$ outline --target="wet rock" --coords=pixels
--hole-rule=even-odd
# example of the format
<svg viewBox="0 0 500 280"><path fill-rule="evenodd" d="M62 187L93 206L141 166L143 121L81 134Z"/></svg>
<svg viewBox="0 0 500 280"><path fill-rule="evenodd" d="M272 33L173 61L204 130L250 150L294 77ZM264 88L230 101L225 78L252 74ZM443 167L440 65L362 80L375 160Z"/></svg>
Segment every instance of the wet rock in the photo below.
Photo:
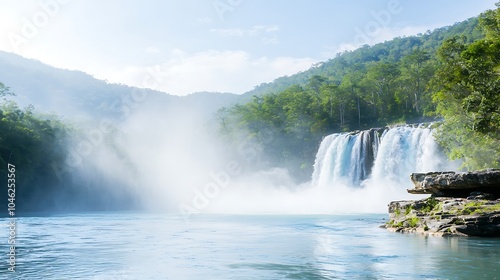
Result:
<svg viewBox="0 0 500 280"><path fill-rule="evenodd" d="M450 235L467 236L500 237L500 199L495 200L454 198L450 197L432 197L414 201L397 201L389 203L389 211L390 221L384 226L391 231L406 233L423 233L431 235L450 236Z"/></svg>
<svg viewBox="0 0 500 280"><path fill-rule="evenodd" d="M431 194L431 197L425 199L412 201L397 201L389 203L389 212L390 220L385 226L388 230L405 233L416 232L434 235L452 235L467 236L500 237L500 169L488 169L483 171L469 172L445 172L413 173L410 177L415 187L407 192L414 194Z"/></svg>

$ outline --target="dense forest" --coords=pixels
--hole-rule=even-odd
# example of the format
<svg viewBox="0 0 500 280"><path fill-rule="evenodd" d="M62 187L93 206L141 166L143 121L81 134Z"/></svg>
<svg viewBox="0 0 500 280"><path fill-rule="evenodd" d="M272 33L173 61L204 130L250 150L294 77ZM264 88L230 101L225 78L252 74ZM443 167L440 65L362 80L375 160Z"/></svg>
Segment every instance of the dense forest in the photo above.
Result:
<svg viewBox="0 0 500 280"><path fill-rule="evenodd" d="M445 119L436 136L451 158L464 160L464 167L471 169L499 166L499 95L498 82L499 51L498 47L500 19L498 9L460 23L415 36L399 38L372 46L365 46L354 51L346 52L305 72L289 77L278 78L275 82L259 86L251 93L255 94L248 103L220 109L218 113L222 133L235 144L253 138L272 164L287 167L298 180L307 181L311 173L315 152L321 140L325 135L336 132L344 132L401 123L413 123ZM264 141L263 133L275 135L272 141Z"/></svg>
<svg viewBox="0 0 500 280"><path fill-rule="evenodd" d="M491 167L500 168L500 35L500 2L497 2L497 10L491 10L483 13L479 19L484 30L485 38L469 43L464 36L455 37L445 41L438 51L439 66L431 83L431 87L434 91L432 96L434 102L437 106L436 113L444 117L444 121L438 130L437 140L452 159L462 159L466 168L471 169L478 169Z"/></svg>
<svg viewBox="0 0 500 280"><path fill-rule="evenodd" d="M220 108L215 115L219 129L218 136L223 138L224 148L245 158L247 170L271 167L285 167L298 182L310 180L315 154L323 136L337 132L345 132L402 123L439 121L436 136L438 141L452 159L462 159L464 167L470 170L500 166L500 83L499 79L500 59L500 7L476 18L414 36L401 38L343 53L306 71L287 77L278 78L274 82L260 85L242 96L227 94L200 94L182 98L167 98L157 92L151 93L145 103L154 104L150 108L163 111L178 107L204 111L203 118ZM7 163L16 165L17 190L16 203L24 211L35 211L43 209L88 209L101 210L133 206L133 194L123 188L126 184L105 174L103 170L84 162L71 167L71 147L88 132L85 127L56 115L39 113L32 105L22 108L12 100L14 93L5 85L0 83L0 164L6 168L0 168L0 181L7 182ZM124 86L111 85L111 95L106 95L106 83L97 83L90 88L83 86L74 92L68 84L64 93L72 92L73 107L66 108L66 112L87 110L94 118L103 117L119 120L132 109L122 99L132 96L135 90ZM112 149L126 170L132 164L110 133L105 146ZM45 74L34 87L19 88L21 92L42 88L41 96L66 80L62 79L43 87L38 87L45 79L62 76L41 71ZM13 83L23 84L8 66L0 74ZM70 80L87 81L90 77L73 72ZM6 209L8 192L1 192L0 205ZM90 162L97 151L85 159ZM26 74L32 63L27 61ZM78 169L86 172L72 172ZM100 186L112 186L105 189Z"/></svg>
<svg viewBox="0 0 500 280"><path fill-rule="evenodd" d="M64 161L66 157L66 143L63 143L69 131L65 125L54 116L43 116L35 114L33 106L29 106L23 109L19 108L15 102L7 100L7 97L13 95L7 87L0 83L0 96L2 99L0 106L0 163L4 168L0 168L0 178L7 183L7 163L16 166L16 178L22 178L23 183L19 184L22 181L17 180L18 184L16 190L20 193L24 193L26 195L17 195L17 204L23 204L27 202L32 202L36 197L40 197L44 194L52 192L59 184L56 176L51 167L50 163L60 163ZM7 192L2 192L1 196L2 200L2 205L7 203L7 198L3 199ZM27 187L30 189L27 193L22 190Z"/></svg>
<svg viewBox="0 0 500 280"><path fill-rule="evenodd" d="M99 188L104 184L113 184L111 180L106 180L104 175L97 169L91 170L93 177L83 176L80 171L86 163L72 160L70 148L74 139L82 138L84 129L78 128L68 121L64 121L57 115L37 113L33 104L21 109L16 102L9 100L14 94L4 84L0 83L0 165L0 181L7 182L8 177L8 164L14 167L15 173L9 176L15 176L15 193L14 202L18 211L23 212L49 210L96 210L113 209L119 207L116 201L128 201L128 206L133 205L129 200L129 194L125 192L117 194L104 188ZM0 206L7 210L8 198L8 191L1 191L0 196ZM6 210L2 215L8 214Z"/></svg>

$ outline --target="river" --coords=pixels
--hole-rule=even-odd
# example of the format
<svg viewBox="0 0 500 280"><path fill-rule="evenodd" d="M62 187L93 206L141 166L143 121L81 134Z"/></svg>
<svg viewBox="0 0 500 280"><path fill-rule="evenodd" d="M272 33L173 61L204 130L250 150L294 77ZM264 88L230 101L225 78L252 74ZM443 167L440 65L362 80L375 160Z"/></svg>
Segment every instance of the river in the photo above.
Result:
<svg viewBox="0 0 500 280"><path fill-rule="evenodd" d="M0 219L2 260L0 267L2 279L343 279L497 279L500 267L500 239L489 239L450 237L427 237L422 235L392 233L378 227L388 218L386 214L335 215L193 215L186 219L179 215L126 212L102 213L35 215L17 217L16 254L16 273L9 272L7 259L8 219Z"/></svg>

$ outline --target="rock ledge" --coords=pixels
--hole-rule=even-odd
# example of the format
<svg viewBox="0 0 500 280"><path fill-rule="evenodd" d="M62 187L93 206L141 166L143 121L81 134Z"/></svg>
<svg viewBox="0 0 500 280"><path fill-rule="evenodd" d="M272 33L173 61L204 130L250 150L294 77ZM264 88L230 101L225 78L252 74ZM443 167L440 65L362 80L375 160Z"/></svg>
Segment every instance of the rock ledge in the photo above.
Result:
<svg viewBox="0 0 500 280"><path fill-rule="evenodd" d="M408 190L409 193L418 194L433 194L429 198L413 201L395 201L388 204L390 220L384 227L391 231L409 233L413 232L443 236L449 235L466 236L500 237L500 169L489 169L484 171L470 172L445 172L415 173L410 176L416 188Z"/></svg>
<svg viewBox="0 0 500 280"><path fill-rule="evenodd" d="M420 173L414 173L409 176L415 187L414 189L409 189L408 192L414 194L432 194L435 196L462 197L467 197L472 192L479 192L490 193L496 197L500 197L500 169L488 169L483 171L467 172L442 172Z"/></svg>

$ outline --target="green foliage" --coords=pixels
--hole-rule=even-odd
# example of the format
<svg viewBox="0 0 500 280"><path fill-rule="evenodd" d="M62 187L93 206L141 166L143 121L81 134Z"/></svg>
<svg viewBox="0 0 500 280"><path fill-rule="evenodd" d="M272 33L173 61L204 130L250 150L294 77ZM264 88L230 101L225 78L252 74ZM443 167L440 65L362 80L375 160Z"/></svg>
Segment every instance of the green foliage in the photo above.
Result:
<svg viewBox="0 0 500 280"><path fill-rule="evenodd" d="M52 163L62 163L66 157L66 148L65 138L69 132L67 126L56 117L50 115L44 116L35 114L33 105L21 110L14 101L5 101L0 104L0 163L2 167L0 170L0 178L5 178L1 180L7 183L6 176L6 165L9 163L16 166L16 179L17 189L22 191L17 192L16 199L19 205L26 203L32 199L41 198L43 194L51 193L59 183L59 181L51 166ZM2 191L0 206L6 203L7 199L3 199L4 194ZM1 84L0 91L5 92L6 88ZM49 200L45 204L50 205Z"/></svg>
<svg viewBox="0 0 500 280"><path fill-rule="evenodd" d="M425 213L429 213L429 212L438 210L439 202L433 197L431 197L426 200L426 204L421 210L421 212Z"/></svg>
<svg viewBox="0 0 500 280"><path fill-rule="evenodd" d="M413 206L411 205L409 206L405 209L405 215L406 215L410 214L413 209Z"/></svg>
<svg viewBox="0 0 500 280"><path fill-rule="evenodd" d="M481 209L485 202L483 201L472 201L474 202L470 202L464 205L463 209L461 210L461 214L466 215L477 213L478 210Z"/></svg>
<svg viewBox="0 0 500 280"><path fill-rule="evenodd" d="M403 221L401 221L399 222L394 224L393 226L397 228L400 228L404 226L404 225Z"/></svg>
<svg viewBox="0 0 500 280"><path fill-rule="evenodd" d="M464 205L463 209L461 210L461 214L466 215L472 215L488 213L500 211L500 204L487 204L486 201L474 201L468 203Z"/></svg>
<svg viewBox="0 0 500 280"><path fill-rule="evenodd" d="M461 212L462 215L469 215L477 209L473 208L467 207L469 208L464 208Z"/></svg>
<svg viewBox="0 0 500 280"><path fill-rule="evenodd" d="M354 51L345 52L326 62L317 64L307 71L277 79L272 83L260 85L246 95L254 95L248 103L220 110L218 114L221 121L221 128L225 136L242 141L261 139L263 131L272 132L273 141L257 143L272 164L289 168L298 179L306 181L311 174L315 151L323 136L330 133L357 130L397 123L415 123L445 117L445 122L439 129L438 140L445 148L451 158L466 158L464 164L468 167L496 167L500 158L498 136L500 117L498 111L500 84L497 79L500 59L500 45L495 42L499 35L487 28L497 24L498 13L491 11L482 15L480 19L475 18L453 25L415 36L396 39L372 46L364 46ZM479 21L486 31L480 30Z"/></svg>
<svg viewBox="0 0 500 280"><path fill-rule="evenodd" d="M342 76L311 76L305 86L293 85L280 92L253 97L251 101L245 104L219 110L218 115L224 135L248 133L247 138L254 139L262 131L271 131L275 137L272 143L264 143L264 151L276 164L290 168L293 174L300 174L304 180L309 179L316 148L322 137L333 132L343 132L380 126L396 122L414 122L411 120L422 120L427 109L433 107L426 86L434 70L430 62L427 52L416 49L406 56L397 61L387 59L351 65L346 64ZM298 170L299 166L306 167Z"/></svg>
<svg viewBox="0 0 500 280"><path fill-rule="evenodd" d="M243 133L243 141L254 140L259 142L265 138L267 142L258 144L264 144L263 151L273 165L278 165L287 167L299 176L309 177L312 171L310 162L314 159L316 144L326 132L325 128L328 122L328 114L323 111L321 95L326 94L324 88L320 88L316 81L312 80L307 90L300 86L293 86L278 94L271 94L260 97L255 96L252 101L244 105L238 105L229 109L225 108L221 109L218 114L221 121L221 128L224 134L236 141L240 141ZM272 139L263 137L263 133L273 135Z"/></svg>
<svg viewBox="0 0 500 280"><path fill-rule="evenodd" d="M20 212L37 211L60 211L128 209L134 208L136 205L124 181L116 179L102 171L95 163L94 159L99 147L105 148L119 160L120 168L127 168L127 172L134 172L131 162L123 152L116 140L116 132L111 124L106 128L107 132L102 134L98 142L94 142L89 138L92 131L87 130L85 125L78 125L72 126L54 115L43 115L36 112L34 106L30 105L25 108L20 108L14 101L2 100L0 104L0 181L7 182L7 163L15 165L16 193L16 211ZM0 193L0 206L7 210L7 191ZM0 93L9 93L7 88L0 84ZM113 170L117 170L117 166L113 166ZM85 152L81 149L85 145Z"/></svg>
<svg viewBox="0 0 500 280"><path fill-rule="evenodd" d="M464 208L477 207L483 206L486 203L483 201L472 201L474 202L470 202L464 205Z"/></svg>
<svg viewBox="0 0 500 280"><path fill-rule="evenodd" d="M480 214L484 213L499 212L500 210L500 204L496 204L492 205L483 205L482 207L478 208L474 211L473 210L472 214Z"/></svg>
<svg viewBox="0 0 500 280"><path fill-rule="evenodd" d="M398 207L395 211L395 213L398 217L399 216L401 215L401 211Z"/></svg>
<svg viewBox="0 0 500 280"><path fill-rule="evenodd" d="M408 226L409 227L413 228L417 227L420 221L421 220L417 217L412 217L408 219L407 218L406 222Z"/></svg>
<svg viewBox="0 0 500 280"><path fill-rule="evenodd" d="M365 67L369 64L381 61L399 61L404 57L410 55L414 50L419 49L428 53L433 60L437 50L444 40L455 36L466 35L468 43L483 38L484 34L478 26L478 18L471 18L471 19L449 26L442 27L416 36L404 37L399 37L389 41L371 46L366 45L356 50L339 53L336 57L324 62L316 64L307 71L302 72L289 76L279 78L270 83L264 83L255 87L255 89L245 94L251 96L256 95L258 96L271 93L278 93L293 85L300 85L305 86L311 77L316 75L328 78L328 80L338 82L342 81L342 77L347 75L351 72L357 72L360 66Z"/></svg>
<svg viewBox="0 0 500 280"><path fill-rule="evenodd" d="M437 113L445 117L445 122L438 130L437 139L452 159L463 159L463 166L470 170L481 169L491 167L500 167L500 108L500 80L499 76L500 62L500 32L498 28L500 21L500 8L493 11L487 11L480 16L479 20L486 33L486 37L469 43L462 37L454 37L447 40L438 51L438 55L441 65L432 84L435 90L433 98L437 105Z"/></svg>
<svg viewBox="0 0 500 280"><path fill-rule="evenodd" d="M4 98L9 95L14 95L10 90L9 88L4 85L4 84L0 82L0 97L3 97Z"/></svg>

